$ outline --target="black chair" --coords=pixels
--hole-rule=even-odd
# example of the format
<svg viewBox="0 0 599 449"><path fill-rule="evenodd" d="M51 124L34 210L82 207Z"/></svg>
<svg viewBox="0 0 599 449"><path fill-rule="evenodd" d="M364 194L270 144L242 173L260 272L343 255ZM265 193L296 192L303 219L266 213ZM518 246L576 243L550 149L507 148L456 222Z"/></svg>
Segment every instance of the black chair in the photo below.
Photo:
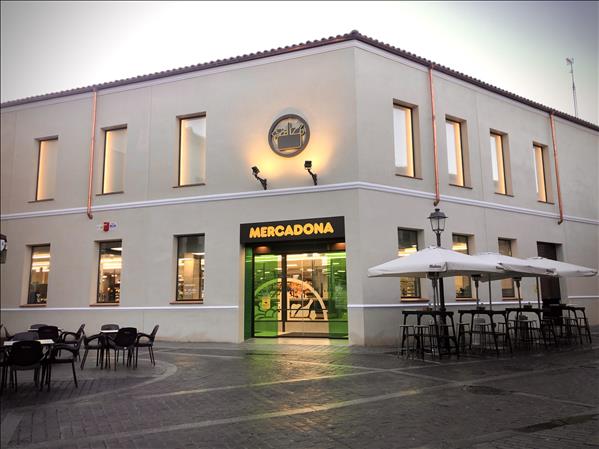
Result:
<svg viewBox="0 0 599 449"><path fill-rule="evenodd" d="M83 358L81 362L81 369L83 369L89 350L96 350L96 367L101 363L102 368L103 366L103 355L106 344L105 343L105 339L106 337L102 334L96 334L88 337L83 336L83 343L85 350Z"/></svg>
<svg viewBox="0 0 599 449"><path fill-rule="evenodd" d="M54 341L55 343L59 341L59 332L58 327L54 326L43 326L37 329L38 339L42 340L45 339L50 339Z"/></svg>
<svg viewBox="0 0 599 449"><path fill-rule="evenodd" d="M38 337L38 332L36 331L28 331L26 332L20 332L12 336L11 340L14 341L31 341L36 340L40 337Z"/></svg>
<svg viewBox="0 0 599 449"><path fill-rule="evenodd" d="M160 325L155 325L151 333L152 334L138 333L135 344L135 367L137 367L138 357L138 351L140 347L147 347L149 351L151 363L155 366L155 360L153 350L153 346L156 335Z"/></svg>
<svg viewBox="0 0 599 449"><path fill-rule="evenodd" d="M30 326L30 329L34 330L37 329L42 328L40 327L49 326L46 324L34 324Z"/></svg>
<svg viewBox="0 0 599 449"><path fill-rule="evenodd" d="M123 364L125 359L125 349L127 352L127 366L131 365L132 358L137 338L137 329L132 327L127 327L125 328L120 328L114 338L107 338L106 341L108 345L108 348L114 349L115 353L115 370L116 370L118 359L118 355L119 351L123 351Z"/></svg>
<svg viewBox="0 0 599 449"><path fill-rule="evenodd" d="M0 349L0 377L1 375L0 382L0 394L2 393L6 385L7 377L7 373L9 365L8 362L8 348L1 346Z"/></svg>
<svg viewBox="0 0 599 449"><path fill-rule="evenodd" d="M50 386L52 373L52 365L57 364L65 364L70 363L72 367L72 370L75 387L78 388L78 385L75 368L75 362L79 354L80 347L83 340L82 335L75 345L67 345L60 343L54 345L46 362L42 374L42 381L44 378L44 371L45 373L45 380L48 392L50 390ZM69 353L66 357L62 357L64 352Z"/></svg>
<svg viewBox="0 0 599 449"><path fill-rule="evenodd" d="M119 330L120 328L118 324L105 324L101 326L101 330Z"/></svg>
<svg viewBox="0 0 599 449"><path fill-rule="evenodd" d="M43 366L46 360L43 352L41 343L37 341L15 341L11 347L7 362L10 370L10 379L16 392L17 388L17 371L28 370L34 370L34 381L36 386L38 385L39 375L39 371Z"/></svg>
<svg viewBox="0 0 599 449"><path fill-rule="evenodd" d="M86 324L82 324L76 332L64 331L60 336L59 343L69 345L74 347L81 338L81 337L85 337L85 333L84 329Z"/></svg>

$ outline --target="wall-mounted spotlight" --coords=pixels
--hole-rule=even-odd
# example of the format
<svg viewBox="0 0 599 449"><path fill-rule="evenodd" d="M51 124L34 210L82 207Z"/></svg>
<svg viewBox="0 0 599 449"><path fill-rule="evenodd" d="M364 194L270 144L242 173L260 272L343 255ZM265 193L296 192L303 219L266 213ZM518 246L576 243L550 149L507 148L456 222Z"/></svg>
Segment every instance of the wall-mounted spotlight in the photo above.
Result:
<svg viewBox="0 0 599 449"><path fill-rule="evenodd" d="M304 167L308 172L311 176L313 180L314 185L317 185L317 174L316 174L311 171L312 165L312 161L306 160L304 166Z"/></svg>
<svg viewBox="0 0 599 449"><path fill-rule="evenodd" d="M259 180L262 185L263 189L266 190L267 188L267 179L263 178L259 176L260 171L257 166L253 166L252 169L253 174L256 179Z"/></svg>

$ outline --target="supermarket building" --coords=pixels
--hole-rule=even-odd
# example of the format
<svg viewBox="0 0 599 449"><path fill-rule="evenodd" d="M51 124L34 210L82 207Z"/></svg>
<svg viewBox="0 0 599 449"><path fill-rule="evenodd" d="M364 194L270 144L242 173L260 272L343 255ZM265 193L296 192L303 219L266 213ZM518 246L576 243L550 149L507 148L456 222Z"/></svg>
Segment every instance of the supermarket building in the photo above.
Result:
<svg viewBox="0 0 599 449"><path fill-rule="evenodd" d="M3 103L1 109L1 232L8 238L8 254L1 268L1 321L16 331L38 322L74 329L84 322L91 333L107 322L148 330L160 323L160 338L174 340L238 342L253 337L294 336L348 339L350 344L367 345L393 343L402 309L426 302L433 295L426 279L367 278L367 268L435 243L427 218L436 205L449 216L441 246L469 253L496 251L520 257L541 255L595 268L599 266L599 127L497 88L353 31L347 35L110 83ZM599 278L542 281L543 301L584 304L591 322L599 325ZM450 309L473 304L472 280L464 277L445 281L445 299ZM493 301L501 306L514 304L514 284L508 280L492 283ZM524 299L536 300L535 279L522 280Z"/></svg>

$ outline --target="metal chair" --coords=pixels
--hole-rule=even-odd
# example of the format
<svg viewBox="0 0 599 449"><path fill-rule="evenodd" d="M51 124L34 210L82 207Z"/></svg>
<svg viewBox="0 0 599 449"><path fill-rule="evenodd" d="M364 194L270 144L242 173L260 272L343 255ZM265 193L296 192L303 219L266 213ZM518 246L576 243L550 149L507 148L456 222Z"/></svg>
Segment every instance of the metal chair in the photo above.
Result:
<svg viewBox="0 0 599 449"><path fill-rule="evenodd" d="M42 349L41 343L37 341L17 341L11 346L7 361L10 372L10 379L15 391L17 390L17 372L25 370L34 370L34 382L37 387L39 380L39 371L43 366L46 359Z"/></svg>
<svg viewBox="0 0 599 449"><path fill-rule="evenodd" d="M108 349L114 349L115 357L115 365L114 369L116 370L118 359L118 355L119 351L123 351L123 364L125 361L125 349L127 352L127 366L131 365L134 350L137 337L137 329L132 327L128 327L124 328L120 328L114 338L107 338L106 341L108 345Z"/></svg>
<svg viewBox="0 0 599 449"><path fill-rule="evenodd" d="M160 325L155 325L151 333L149 334L142 333L138 333L135 343L135 367L137 367L138 357L138 351L140 347L148 347L151 362L155 367L155 359L153 351L153 346L156 335Z"/></svg>
<svg viewBox="0 0 599 449"><path fill-rule="evenodd" d="M36 330L42 327L47 326L49 325L46 324L34 324L30 326L30 329L35 330Z"/></svg>
<svg viewBox="0 0 599 449"><path fill-rule="evenodd" d="M52 365L57 364L66 364L70 363L72 367L73 378L76 389L78 386L75 367L75 362L79 354L80 347L84 337L81 336L74 346L58 343L54 345L44 366L42 373L42 382L45 374L47 389L49 392L50 388L52 369ZM62 357L63 351L69 353L71 356ZM42 383L42 389L43 387L43 381Z"/></svg>
<svg viewBox="0 0 599 449"><path fill-rule="evenodd" d="M54 326L43 326L37 329L38 336L38 339L42 340L45 339L50 339L54 341L54 342L58 342L59 340L59 332L58 327Z"/></svg>

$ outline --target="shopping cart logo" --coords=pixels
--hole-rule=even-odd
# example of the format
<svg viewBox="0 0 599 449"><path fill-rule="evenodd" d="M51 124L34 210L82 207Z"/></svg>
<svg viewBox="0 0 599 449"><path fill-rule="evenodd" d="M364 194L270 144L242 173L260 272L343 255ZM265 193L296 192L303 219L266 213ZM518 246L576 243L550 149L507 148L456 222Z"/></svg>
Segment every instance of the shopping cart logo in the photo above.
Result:
<svg viewBox="0 0 599 449"><path fill-rule="evenodd" d="M308 124L303 118L295 114L288 114L277 119L270 128L268 136L269 144L272 150L279 155L285 157L291 157L296 155L305 149L308 143L310 135Z"/></svg>

